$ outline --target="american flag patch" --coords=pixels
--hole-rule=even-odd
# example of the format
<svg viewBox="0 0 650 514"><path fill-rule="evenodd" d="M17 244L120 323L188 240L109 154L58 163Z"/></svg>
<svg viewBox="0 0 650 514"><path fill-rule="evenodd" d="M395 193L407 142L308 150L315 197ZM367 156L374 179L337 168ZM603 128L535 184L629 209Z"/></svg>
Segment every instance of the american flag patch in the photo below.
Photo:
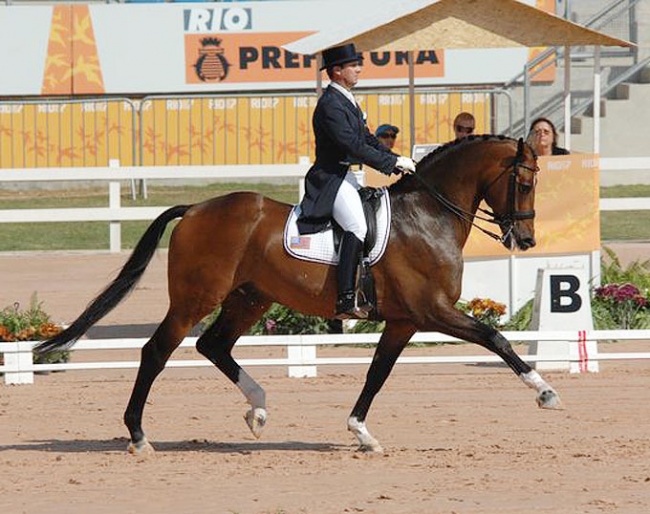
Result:
<svg viewBox="0 0 650 514"><path fill-rule="evenodd" d="M310 249L311 237L307 236L291 236L289 247L292 249L301 249L306 250Z"/></svg>

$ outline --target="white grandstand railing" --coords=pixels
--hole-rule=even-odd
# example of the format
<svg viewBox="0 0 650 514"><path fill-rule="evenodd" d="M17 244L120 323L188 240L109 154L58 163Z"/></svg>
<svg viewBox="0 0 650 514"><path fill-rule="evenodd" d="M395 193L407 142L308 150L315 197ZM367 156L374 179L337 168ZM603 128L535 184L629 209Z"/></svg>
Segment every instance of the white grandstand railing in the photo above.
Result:
<svg viewBox="0 0 650 514"><path fill-rule="evenodd" d="M171 206L149 207L121 207L121 181L187 179L251 179L296 178L298 185L297 198L302 197L303 179L309 167L308 161L300 164L284 165L183 166L182 170L177 166L70 168L44 168L0 169L0 184L14 182L109 181L109 207L92 208L22 209L0 209L0 223L63 222L105 221L110 223L109 239L111 252L121 252L121 221L132 221L153 220ZM601 171L610 172L627 170L650 171L650 157L635 157L631 158L600 158ZM650 210L650 198L608 198L600 200L600 211Z"/></svg>
<svg viewBox="0 0 650 514"><path fill-rule="evenodd" d="M109 239L110 252L117 253L121 251L121 221L130 221L153 220L171 206L151 207L121 207L121 181L149 180L224 179L253 179L296 178L297 184L297 198L302 196L304 177L309 167L308 163L289 165L242 165L220 166L183 166L181 171L178 166L126 167L115 166L91 168L44 168L0 169L0 184L10 182L100 181L109 181L109 206L96 208L16 209L8 209L0 210L0 223L57 222L72 222L105 221L110 222Z"/></svg>
<svg viewBox="0 0 650 514"><path fill-rule="evenodd" d="M381 334L377 333L353 334L242 336L237 343L237 347L286 347L286 357L276 358L242 358L237 361L243 366L272 366L287 367L289 377L316 376L317 366L334 365L370 364L372 357L317 357L317 347L340 345L376 345ZM32 350L36 342L0 342L0 354L4 354L4 365L0 366L0 373L4 373L6 384L33 384L34 372L47 371L109 369L130 369L139 367L139 361L109 360L98 362L73 362L54 364L34 364ZM650 330L594 330L590 331L507 331L502 334L512 342L561 342L578 343L582 341L628 341L633 340L650 341ZM469 364L503 362L497 355L464 355L460 356L404 355L397 362L403 364L441 364L462 363ZM140 349L149 340L144 338L82 340L77 343L73 351ZM599 352L588 357L590 361L650 359L650 352ZM462 340L436 332L418 332L411 338L411 343L464 343ZM205 359L169 359L167 367L209 367L214 365ZM533 355L519 355L526 362L558 362L558 356L544 358ZM193 347L197 340L196 336L183 339L180 347ZM567 354L563 362L578 362L577 358Z"/></svg>

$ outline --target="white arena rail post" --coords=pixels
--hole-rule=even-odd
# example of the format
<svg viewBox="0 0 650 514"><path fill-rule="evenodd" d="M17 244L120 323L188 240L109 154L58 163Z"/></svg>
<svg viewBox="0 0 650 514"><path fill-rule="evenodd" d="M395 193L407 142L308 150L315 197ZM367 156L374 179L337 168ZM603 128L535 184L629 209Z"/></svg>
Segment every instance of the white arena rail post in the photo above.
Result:
<svg viewBox="0 0 650 514"><path fill-rule="evenodd" d="M121 223L118 219L114 221L110 221L109 226L110 250L111 253L119 253L121 249ZM121 206L120 189L120 181L111 181L109 184L109 208L118 210ZM109 163L109 168L119 168L120 162L119 160L111 159Z"/></svg>
<svg viewBox="0 0 650 514"><path fill-rule="evenodd" d="M4 382L9 385L18 384L34 384L32 343L22 341L20 342L10 342L2 343L4 355Z"/></svg>
<svg viewBox="0 0 650 514"><path fill-rule="evenodd" d="M297 343L289 342L287 349L287 353L288 359L291 364L288 367L288 377L294 378L317 377L317 368L314 364L308 365L304 364L307 362L314 362L316 358L316 345L305 342L300 335Z"/></svg>

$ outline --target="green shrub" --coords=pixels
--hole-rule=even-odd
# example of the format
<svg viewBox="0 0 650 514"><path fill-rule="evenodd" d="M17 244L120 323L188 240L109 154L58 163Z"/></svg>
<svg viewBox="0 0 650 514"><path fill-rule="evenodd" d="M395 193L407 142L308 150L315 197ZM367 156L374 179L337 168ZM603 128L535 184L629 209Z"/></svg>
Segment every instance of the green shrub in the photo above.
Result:
<svg viewBox="0 0 650 514"><path fill-rule="evenodd" d="M630 262L626 268L622 266L618 257L614 251L607 247L603 247L603 250L606 255L601 258L601 284L624 284L629 283L633 284L642 291L650 290L650 260Z"/></svg>
<svg viewBox="0 0 650 514"><path fill-rule="evenodd" d="M603 247L605 254L601 260L601 287L593 288L592 293L592 314L595 328L600 330L627 329L645 329L650 328L650 307L649 303L650 277L650 260L632 262L625 267L622 266L619 258L611 249Z"/></svg>
<svg viewBox="0 0 650 514"><path fill-rule="evenodd" d="M530 329L532 318L534 300L532 299L525 304L515 313L511 317L503 326L501 330L508 331L526 331Z"/></svg>
<svg viewBox="0 0 650 514"><path fill-rule="evenodd" d="M322 334L331 333L331 325L329 320L316 316L311 316L305 315L279 304L274 304L264 315L249 331L249 335L270 335L275 334L280 335L303 334Z"/></svg>

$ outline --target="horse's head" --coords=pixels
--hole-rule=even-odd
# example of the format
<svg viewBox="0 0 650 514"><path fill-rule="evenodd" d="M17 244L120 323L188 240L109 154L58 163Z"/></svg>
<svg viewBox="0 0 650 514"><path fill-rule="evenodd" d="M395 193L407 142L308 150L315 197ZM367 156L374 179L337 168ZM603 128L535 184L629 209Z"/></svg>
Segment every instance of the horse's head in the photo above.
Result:
<svg viewBox="0 0 650 514"><path fill-rule="evenodd" d="M495 218L499 225L503 236L501 240L504 246L509 249L517 247L522 250L526 250L535 246L535 240L534 219L535 215L534 204L538 168L535 154L531 147L520 138L517 142L513 142L511 154L501 161L500 166L489 179L488 183L484 190L484 198L493 210Z"/></svg>

